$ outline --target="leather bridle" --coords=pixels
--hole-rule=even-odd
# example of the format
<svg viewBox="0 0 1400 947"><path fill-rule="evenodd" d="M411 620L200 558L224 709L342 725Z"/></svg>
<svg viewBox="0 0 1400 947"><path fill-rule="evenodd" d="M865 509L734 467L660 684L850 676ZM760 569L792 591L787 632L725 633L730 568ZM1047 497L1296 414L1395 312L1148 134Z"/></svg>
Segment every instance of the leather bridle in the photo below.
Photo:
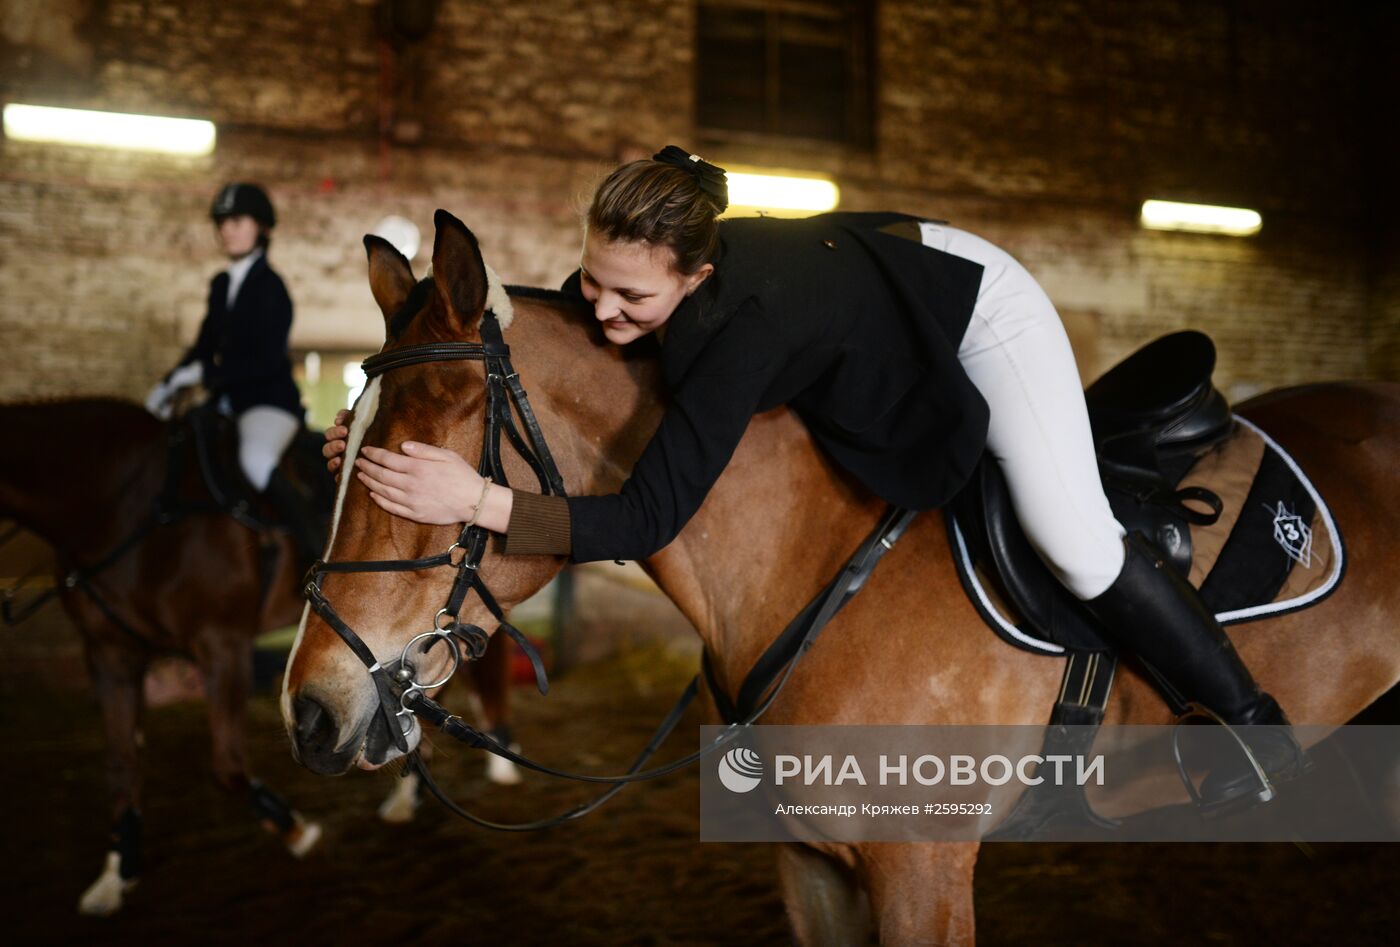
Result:
<svg viewBox="0 0 1400 947"><path fill-rule="evenodd" d="M525 637L505 620L504 612L479 575L479 567L488 546L490 533L482 526L464 526L456 541L445 552L415 559L359 561L316 561L309 569L304 591L311 609L328 624L365 665L376 686L380 702L379 713L396 748L408 753L407 734L412 728L412 703L426 692L445 684L461 665L463 647L470 661L483 656L490 637L481 627L458 620L466 597L474 591L488 610L531 659L540 693L548 693L548 684L540 657ZM482 361L486 371L486 427L478 472L505 486L509 483L501 457L502 431L537 476L542 494L566 496L562 480L526 394L514 369L495 314L488 310L481 320L482 343L438 342L406 346L369 357L361 365L368 380L406 366L451 361ZM397 660L386 667L336 611L321 588L327 574L418 571L443 567L454 568L455 576L444 606L437 611L430 629L411 637ZM417 680L411 652L426 653L441 641L451 650L451 667L441 679L427 682ZM519 413L526 431L523 437L515 422L511 402Z"/></svg>

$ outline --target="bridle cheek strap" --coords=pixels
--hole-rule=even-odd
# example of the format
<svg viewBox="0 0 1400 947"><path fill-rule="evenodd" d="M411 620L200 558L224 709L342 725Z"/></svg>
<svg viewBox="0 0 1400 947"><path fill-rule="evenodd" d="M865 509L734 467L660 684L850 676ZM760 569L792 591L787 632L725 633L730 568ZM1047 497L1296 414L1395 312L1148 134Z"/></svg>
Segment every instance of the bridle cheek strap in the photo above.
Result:
<svg viewBox="0 0 1400 947"><path fill-rule="evenodd" d="M481 658L490 638L479 626L461 623L458 617L468 595L474 591L499 625L524 651L531 663L540 693L548 694L548 681L541 658L527 638L505 620L504 612L478 573L489 543L489 532L480 526L465 526L447 552L415 559L360 561L316 561L307 572L304 593L312 610L331 627L361 661L373 679L380 702L378 710L395 747L406 754L416 700L446 683L460 666L464 649L467 661ZM361 365L368 379L402 367L448 361L482 361L486 371L486 421L478 473L508 487L508 480L501 456L501 432L537 476L543 495L567 496L563 482L527 396L512 365L494 312L485 312L480 327L483 343L441 342L407 346L371 356ZM382 663L330 603L322 588L326 574L419 571L448 566L457 571L445 604L435 615L431 628L414 636L389 666ZM424 654L442 640L453 655L450 671L438 681L418 681L412 653ZM514 414L519 413L525 434L516 426Z"/></svg>

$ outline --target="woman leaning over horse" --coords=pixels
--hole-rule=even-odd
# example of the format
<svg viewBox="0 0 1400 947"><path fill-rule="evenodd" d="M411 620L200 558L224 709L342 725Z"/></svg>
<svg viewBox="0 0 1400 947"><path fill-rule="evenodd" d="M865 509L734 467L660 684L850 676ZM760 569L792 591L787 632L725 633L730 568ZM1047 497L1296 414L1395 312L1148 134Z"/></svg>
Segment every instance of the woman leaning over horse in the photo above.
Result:
<svg viewBox="0 0 1400 947"><path fill-rule="evenodd" d="M181 388L202 383L222 411L237 417L239 466L250 486L267 497L290 528L303 558L310 562L320 553L321 531L296 487L278 471L279 460L303 425L303 411L288 352L288 341L292 320L292 303L284 283L266 260L271 231L277 222L274 207L264 189L252 183L230 183L221 188L209 210L229 266L211 280L206 314L194 343L178 364L148 395L146 407L161 418L169 418L172 399Z"/></svg>
<svg viewBox="0 0 1400 947"><path fill-rule="evenodd" d="M755 219L716 221L727 205L725 172L671 145L652 159L622 165L601 183L588 212L580 268L563 287L590 302L608 340L622 346L655 332L671 402L650 442L618 494L564 498L519 492L488 482L456 453L409 441L399 452L365 446L355 464L379 507L423 524L473 522L506 535L506 553L569 555L573 561L646 558L678 535L721 474L755 413L790 404L829 455L876 494L901 508L930 509L946 504L966 482L984 448L999 461L1024 531L1055 576L1094 613L1112 640L1142 656L1186 698L1206 705L1231 725L1288 723L1275 699L1261 691L1198 594L1138 533L1126 537L1103 492L1076 363L1057 312L1037 282L1009 254L969 232L899 214L832 213L801 220ZM1277 780L1296 775L1304 761L1287 728L1242 731L1264 770ZM1224 804L1252 793L1242 766L1210 775L1203 789L1207 804ZM332 470L339 466L347 429L337 425L326 432Z"/></svg>

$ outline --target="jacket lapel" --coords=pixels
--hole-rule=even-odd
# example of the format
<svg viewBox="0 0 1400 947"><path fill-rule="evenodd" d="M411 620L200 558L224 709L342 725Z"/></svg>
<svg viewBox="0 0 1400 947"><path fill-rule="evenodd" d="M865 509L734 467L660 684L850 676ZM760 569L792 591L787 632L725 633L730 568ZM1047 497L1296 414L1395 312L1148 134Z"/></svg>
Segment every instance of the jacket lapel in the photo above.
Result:
<svg viewBox="0 0 1400 947"><path fill-rule="evenodd" d="M261 254L253 263L249 269L235 297L231 312L235 314L241 314L249 307L254 296L255 285L261 280L268 266L265 254ZM227 285L228 275L223 273L224 285L224 299L227 295Z"/></svg>

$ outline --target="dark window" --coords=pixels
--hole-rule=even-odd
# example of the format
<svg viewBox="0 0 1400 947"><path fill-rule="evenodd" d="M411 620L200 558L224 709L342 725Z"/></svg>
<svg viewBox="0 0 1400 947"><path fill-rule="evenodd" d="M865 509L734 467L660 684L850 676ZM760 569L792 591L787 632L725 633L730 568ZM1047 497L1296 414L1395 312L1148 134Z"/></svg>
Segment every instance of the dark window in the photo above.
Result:
<svg viewBox="0 0 1400 947"><path fill-rule="evenodd" d="M713 0L699 3L697 30L697 121L704 131L751 133L868 147L871 140L873 2L780 0Z"/></svg>

